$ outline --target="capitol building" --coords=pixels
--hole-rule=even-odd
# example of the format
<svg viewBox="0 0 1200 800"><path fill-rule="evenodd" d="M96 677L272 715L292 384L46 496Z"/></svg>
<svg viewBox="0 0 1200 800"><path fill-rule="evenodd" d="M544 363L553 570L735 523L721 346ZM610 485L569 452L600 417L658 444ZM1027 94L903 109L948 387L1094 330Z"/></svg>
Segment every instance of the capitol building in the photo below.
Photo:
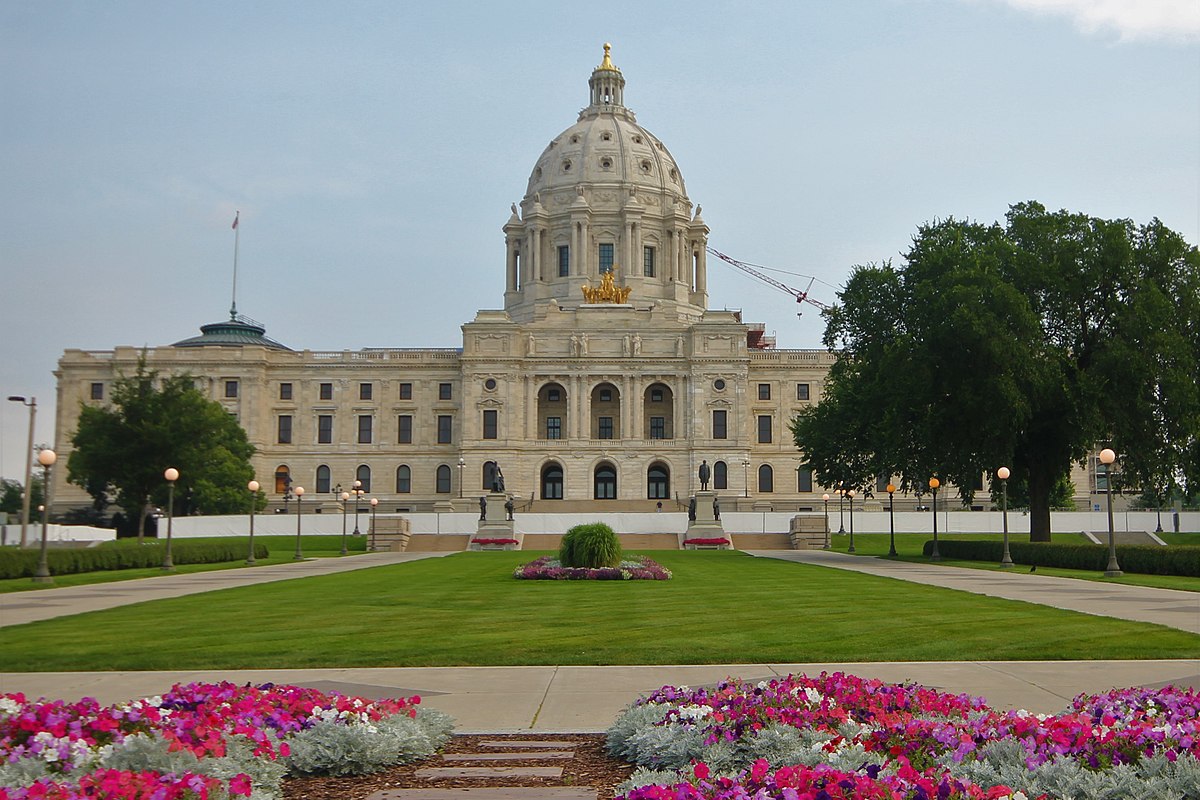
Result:
<svg viewBox="0 0 1200 800"><path fill-rule="evenodd" d="M462 348L365 348L353 351L296 351L267 337L265 327L238 315L202 327L200 336L145 350L149 367L165 374L192 374L201 390L239 420L256 450L252 463L272 508L283 508L293 486L305 487L305 507L327 511L356 479L386 513L471 509L500 466L507 490L523 512L677 511L698 488L697 469L703 460L712 467L712 485L730 510L821 511L824 491L791 441L789 420L820 397L833 356L823 350L783 350L736 311L710 309L706 277L709 228L686 189L683 172L665 145L625 105L626 80L605 49L603 61L590 73L586 107L535 159L523 197L503 225L503 298L501 307L480 311L462 326ZM57 446L65 464L81 404L107 403L115 378L133 373L143 348L121 347L104 351L67 350L58 363ZM54 511L90 504L89 496L55 471Z"/></svg>

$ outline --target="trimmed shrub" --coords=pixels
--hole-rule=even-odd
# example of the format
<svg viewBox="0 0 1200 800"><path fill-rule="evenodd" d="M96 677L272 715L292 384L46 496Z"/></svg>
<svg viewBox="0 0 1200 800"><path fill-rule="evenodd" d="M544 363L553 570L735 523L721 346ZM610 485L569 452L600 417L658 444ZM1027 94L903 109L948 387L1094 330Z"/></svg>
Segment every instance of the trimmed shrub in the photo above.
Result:
<svg viewBox="0 0 1200 800"><path fill-rule="evenodd" d="M58 575L98 571L160 567L163 561L166 543L157 541L139 545L134 541L121 541L103 547L47 549L47 561L51 574ZM248 556L246 542L232 539L228 541L189 542L185 540L172 542L172 559L175 565L221 563L244 560ZM38 549L2 548L0 552L0 579L33 577L40 557ZM266 544L255 541L255 559L262 559L270 556Z"/></svg>
<svg viewBox="0 0 1200 800"><path fill-rule="evenodd" d="M568 530L561 540L558 558L564 567L579 567L592 569L620 566L622 551L619 539L611 527L603 523L593 523L574 526Z"/></svg>
<svg viewBox="0 0 1200 800"><path fill-rule="evenodd" d="M1117 545L1117 558L1122 570L1130 573L1200 577L1200 546ZM1012 562L1020 564L1100 571L1104 571L1108 563L1108 549L1106 545L1074 543L1010 542L1009 547ZM1003 542L992 540L938 540L939 552L942 556L955 559L999 562L1003 554ZM927 541L923 548L924 555L929 556L932 551L932 541Z"/></svg>

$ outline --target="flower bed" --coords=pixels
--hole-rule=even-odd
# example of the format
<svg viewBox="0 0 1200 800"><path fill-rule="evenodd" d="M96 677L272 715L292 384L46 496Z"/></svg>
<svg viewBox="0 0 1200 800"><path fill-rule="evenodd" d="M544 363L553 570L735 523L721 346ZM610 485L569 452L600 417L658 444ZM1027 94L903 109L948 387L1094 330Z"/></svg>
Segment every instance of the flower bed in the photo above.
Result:
<svg viewBox="0 0 1200 800"><path fill-rule="evenodd" d="M693 548L700 547L714 547L724 549L730 545L730 540L724 537L706 538L701 537L699 538L690 538L683 541L684 546Z"/></svg>
<svg viewBox="0 0 1200 800"><path fill-rule="evenodd" d="M30 701L20 694L0 694L0 800L103 798L146 800L223 800L234 797L269 800L280 797L280 784L284 775L363 774L430 755L448 739L453 723L445 713L419 708L420 698L370 700L292 686L240 686L227 683L177 685L164 695L106 707L87 697L75 704L43 700Z"/></svg>
<svg viewBox="0 0 1200 800"><path fill-rule="evenodd" d="M940 693L917 685L894 685L837 673L794 677L751 685L732 679L711 690L665 687L627 708L607 733L610 752L642 767L618 793L627 800L794 800L868 798L961 800L967 798L1200 798L1200 693L1173 688L1116 690L1102 695L1080 695L1062 715L993 710L980 698Z"/></svg>
<svg viewBox="0 0 1200 800"><path fill-rule="evenodd" d="M513 538L475 538L471 540L471 544L486 545L514 545L519 543L517 539Z"/></svg>
<svg viewBox="0 0 1200 800"><path fill-rule="evenodd" d="M546 556L515 568L514 578L529 580L669 580L672 576L671 571L649 558L641 556L634 560L622 560L619 567L589 569L591 568L563 567L558 559Z"/></svg>

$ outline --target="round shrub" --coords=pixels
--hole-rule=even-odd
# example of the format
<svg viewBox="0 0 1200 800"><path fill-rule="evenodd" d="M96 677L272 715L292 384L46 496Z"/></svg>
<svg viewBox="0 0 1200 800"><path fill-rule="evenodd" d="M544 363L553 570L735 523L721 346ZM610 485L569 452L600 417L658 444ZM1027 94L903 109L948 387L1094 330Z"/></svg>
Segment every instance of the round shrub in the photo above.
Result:
<svg viewBox="0 0 1200 800"><path fill-rule="evenodd" d="M611 527L603 523L592 523L575 526L568 530L561 540L559 551L559 559L564 567L578 567L594 569L608 567L618 567L621 561L622 551L619 539Z"/></svg>

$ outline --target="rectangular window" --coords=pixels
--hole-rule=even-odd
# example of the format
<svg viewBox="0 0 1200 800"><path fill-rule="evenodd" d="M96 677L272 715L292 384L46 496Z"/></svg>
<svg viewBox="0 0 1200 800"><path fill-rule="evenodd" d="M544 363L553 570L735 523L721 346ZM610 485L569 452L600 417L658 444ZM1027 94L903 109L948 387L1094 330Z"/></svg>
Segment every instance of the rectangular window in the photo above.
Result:
<svg viewBox="0 0 1200 800"><path fill-rule="evenodd" d="M292 415L281 415L278 417L277 434L277 443L282 444L290 444L292 441Z"/></svg>
<svg viewBox="0 0 1200 800"><path fill-rule="evenodd" d="M104 392L104 384L99 382L93 382L90 387L90 398L93 400L102 400Z"/></svg>
<svg viewBox="0 0 1200 800"><path fill-rule="evenodd" d="M452 443L453 425L453 417L449 415L439 415L437 418L437 443L444 444Z"/></svg>
<svg viewBox="0 0 1200 800"><path fill-rule="evenodd" d="M657 416L652 416L650 419L650 439L665 439L665 417Z"/></svg>
<svg viewBox="0 0 1200 800"><path fill-rule="evenodd" d="M613 417L602 416L598 418L598 439L613 439Z"/></svg>
<svg viewBox="0 0 1200 800"><path fill-rule="evenodd" d="M797 491L804 493L813 492L813 470L801 467L797 472Z"/></svg>
<svg viewBox="0 0 1200 800"><path fill-rule="evenodd" d="M411 444L413 440L412 437L412 423L413 419L411 415L400 415L398 418L398 443L403 444Z"/></svg>
<svg viewBox="0 0 1200 800"><path fill-rule="evenodd" d="M663 402L664 398L664 393L662 389L650 389L650 398L651 402L657 402L655 403Z"/></svg>
<svg viewBox="0 0 1200 800"><path fill-rule="evenodd" d="M238 380L225 380L224 397L227 398L238 398Z"/></svg>
<svg viewBox="0 0 1200 800"><path fill-rule="evenodd" d="M610 243L601 243L599 246L599 272L602 274L612 271L614 263L614 245Z"/></svg>
<svg viewBox="0 0 1200 800"><path fill-rule="evenodd" d="M570 264L570 250L569 246L564 245L557 248L558 256L558 277L568 277Z"/></svg>
<svg viewBox="0 0 1200 800"><path fill-rule="evenodd" d="M372 440L372 429L373 417L370 415L358 415L358 443L363 444L369 444Z"/></svg>
<svg viewBox="0 0 1200 800"><path fill-rule="evenodd" d="M807 383L797 383L797 400L808 401L810 398L810 385Z"/></svg>
<svg viewBox="0 0 1200 800"><path fill-rule="evenodd" d="M555 388L547 389L547 402L559 402L561 399L561 394L559 389Z"/></svg>
<svg viewBox="0 0 1200 800"><path fill-rule="evenodd" d="M758 443L772 443L772 419L770 415L760 415L758 418Z"/></svg>
<svg viewBox="0 0 1200 800"><path fill-rule="evenodd" d="M498 439L498 412L495 410L485 410L483 413L483 439L494 439Z"/></svg>
<svg viewBox="0 0 1200 800"><path fill-rule="evenodd" d="M320 383L319 388L319 400L333 400L333 383Z"/></svg>
<svg viewBox="0 0 1200 800"><path fill-rule="evenodd" d="M293 384L289 382L280 383L279 392L279 400L293 400Z"/></svg>
<svg viewBox="0 0 1200 800"><path fill-rule="evenodd" d="M439 383L439 400L452 400L452 383Z"/></svg>
<svg viewBox="0 0 1200 800"><path fill-rule="evenodd" d="M546 439L561 439L561 417L548 417L546 421Z"/></svg>
<svg viewBox="0 0 1200 800"><path fill-rule="evenodd" d="M650 246L644 246L643 251L643 258L644 276L649 277L654 277L655 273L655 248Z"/></svg>
<svg viewBox="0 0 1200 800"><path fill-rule="evenodd" d="M712 413L712 439L727 439L727 411L723 410L714 410Z"/></svg>
<svg viewBox="0 0 1200 800"><path fill-rule="evenodd" d="M325 444L332 443L333 419L333 415L318 415L318 443Z"/></svg>
<svg viewBox="0 0 1200 800"><path fill-rule="evenodd" d="M372 400L373 385L370 383L360 383L359 391L360 400Z"/></svg>
<svg viewBox="0 0 1200 800"><path fill-rule="evenodd" d="M399 399L404 400L412 400L412 384L409 382L403 382L399 384Z"/></svg>
<svg viewBox="0 0 1200 800"><path fill-rule="evenodd" d="M771 388L770 384L760 383L758 386L758 400L771 400Z"/></svg>

